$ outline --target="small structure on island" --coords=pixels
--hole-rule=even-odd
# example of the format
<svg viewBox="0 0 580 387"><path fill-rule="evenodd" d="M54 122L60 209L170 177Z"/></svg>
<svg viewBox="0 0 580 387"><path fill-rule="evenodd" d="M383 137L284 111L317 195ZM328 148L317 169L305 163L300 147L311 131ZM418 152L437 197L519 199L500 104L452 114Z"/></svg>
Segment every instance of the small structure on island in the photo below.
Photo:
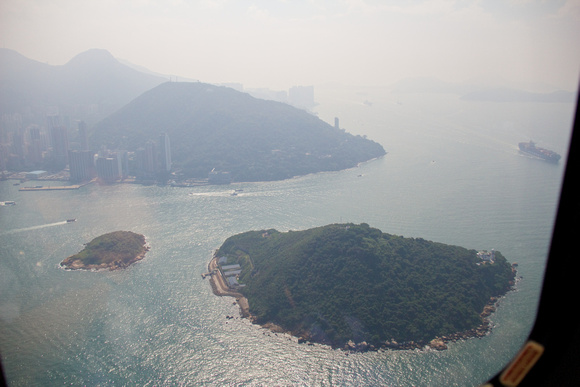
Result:
<svg viewBox="0 0 580 387"><path fill-rule="evenodd" d="M488 262L493 264L495 261L495 249L492 249L492 250L488 252L489 251L483 250L478 252L477 255L483 262Z"/></svg>

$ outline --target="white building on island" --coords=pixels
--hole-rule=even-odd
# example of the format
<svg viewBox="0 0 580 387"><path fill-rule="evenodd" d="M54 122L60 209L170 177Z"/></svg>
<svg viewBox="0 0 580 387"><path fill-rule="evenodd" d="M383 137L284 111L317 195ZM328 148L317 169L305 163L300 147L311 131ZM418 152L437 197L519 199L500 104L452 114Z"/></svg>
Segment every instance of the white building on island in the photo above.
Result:
<svg viewBox="0 0 580 387"><path fill-rule="evenodd" d="M481 260L485 262L494 263L495 259L495 251L493 248L490 252L483 250L478 252L477 255Z"/></svg>

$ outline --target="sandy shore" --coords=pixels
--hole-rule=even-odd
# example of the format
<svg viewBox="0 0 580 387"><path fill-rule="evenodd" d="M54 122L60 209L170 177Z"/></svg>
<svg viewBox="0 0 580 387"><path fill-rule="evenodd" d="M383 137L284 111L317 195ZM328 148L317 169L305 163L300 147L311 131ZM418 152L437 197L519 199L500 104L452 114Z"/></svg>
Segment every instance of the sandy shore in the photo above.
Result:
<svg viewBox="0 0 580 387"><path fill-rule="evenodd" d="M209 280L214 294L218 296L229 296L235 298L240 308L240 312L242 317L252 318L249 312L249 304L247 299L240 293L233 290L228 287L218 269L217 260L218 262L218 257L214 255L214 256L208 265L208 270L211 274L215 269L215 274L210 275L210 279Z"/></svg>

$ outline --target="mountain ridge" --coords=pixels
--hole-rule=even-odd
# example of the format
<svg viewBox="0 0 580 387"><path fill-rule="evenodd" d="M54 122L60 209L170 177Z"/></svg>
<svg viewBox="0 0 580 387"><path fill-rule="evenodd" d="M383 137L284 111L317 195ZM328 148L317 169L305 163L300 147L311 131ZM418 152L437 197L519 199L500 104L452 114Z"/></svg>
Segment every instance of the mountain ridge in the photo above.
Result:
<svg viewBox="0 0 580 387"><path fill-rule="evenodd" d="M51 65L28 58L14 50L2 48L0 52L0 113L20 113L31 111L40 114L38 121L43 122L43 117L49 109L58 108L60 114L78 114L81 106L98 106L99 112L93 121L100 119L116 110L147 90L161 83L166 82L164 78L142 73L123 64L113 57L106 49L92 49L78 54L63 65ZM75 118L92 120L83 116Z"/></svg>

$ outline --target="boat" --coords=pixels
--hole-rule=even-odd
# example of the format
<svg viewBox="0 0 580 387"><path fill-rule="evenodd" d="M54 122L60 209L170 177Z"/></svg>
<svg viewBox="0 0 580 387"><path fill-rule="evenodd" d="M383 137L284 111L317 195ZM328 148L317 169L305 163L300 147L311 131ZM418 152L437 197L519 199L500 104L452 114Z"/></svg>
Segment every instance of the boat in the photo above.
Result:
<svg viewBox="0 0 580 387"><path fill-rule="evenodd" d="M0 202L0 205L6 206L10 205L14 205L17 203L14 201L2 201L4 202Z"/></svg>
<svg viewBox="0 0 580 387"><path fill-rule="evenodd" d="M67 219L66 222L69 223L76 222L76 218L72 218L74 219Z"/></svg>
<svg viewBox="0 0 580 387"><path fill-rule="evenodd" d="M537 147L533 141L523 142L519 143L519 148L521 152L535 156L549 162L558 163L561 157L558 153L541 147Z"/></svg>

